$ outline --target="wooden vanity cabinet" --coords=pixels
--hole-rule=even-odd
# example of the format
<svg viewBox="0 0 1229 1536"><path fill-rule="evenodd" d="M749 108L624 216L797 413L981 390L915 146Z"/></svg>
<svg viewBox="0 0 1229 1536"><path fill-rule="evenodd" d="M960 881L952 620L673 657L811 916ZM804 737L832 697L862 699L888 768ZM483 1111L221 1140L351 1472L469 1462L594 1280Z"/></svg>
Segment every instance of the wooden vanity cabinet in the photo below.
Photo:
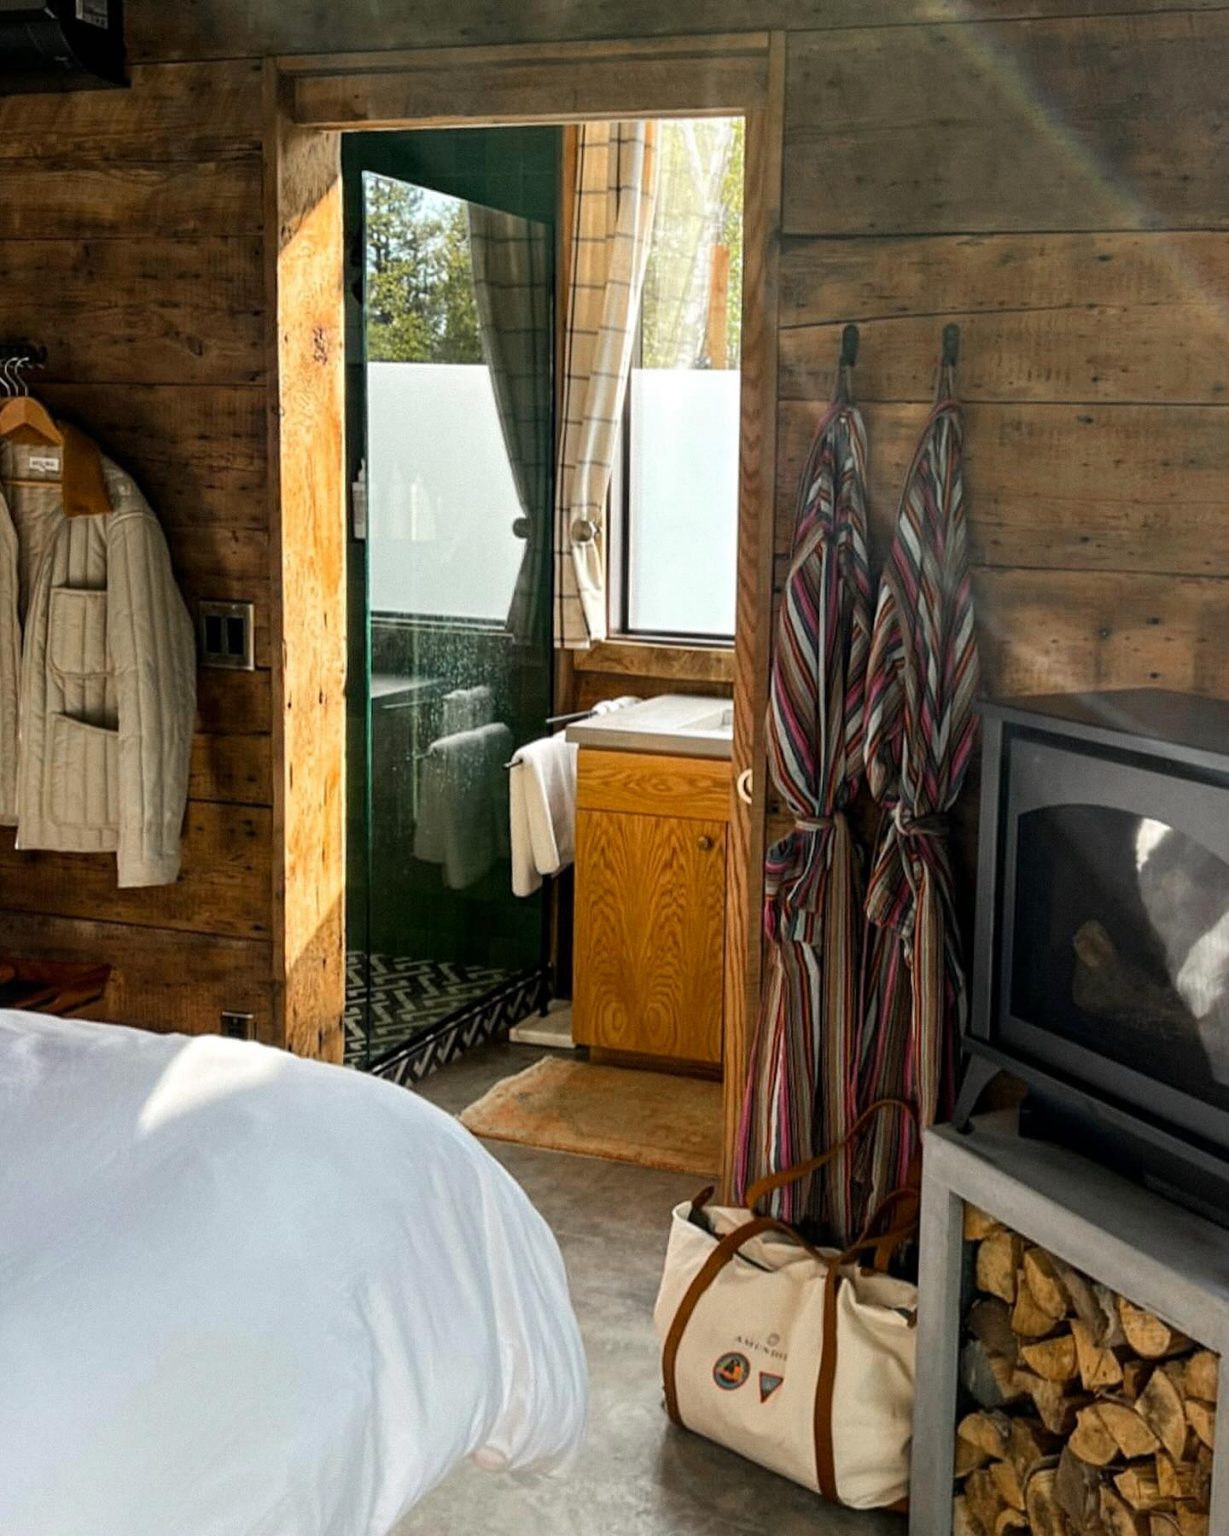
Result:
<svg viewBox="0 0 1229 1536"><path fill-rule="evenodd" d="M712 1071L720 1067L722 1052L726 844L732 769L727 761L582 748L579 754L573 1006L573 1037L598 1059L642 1059Z"/></svg>

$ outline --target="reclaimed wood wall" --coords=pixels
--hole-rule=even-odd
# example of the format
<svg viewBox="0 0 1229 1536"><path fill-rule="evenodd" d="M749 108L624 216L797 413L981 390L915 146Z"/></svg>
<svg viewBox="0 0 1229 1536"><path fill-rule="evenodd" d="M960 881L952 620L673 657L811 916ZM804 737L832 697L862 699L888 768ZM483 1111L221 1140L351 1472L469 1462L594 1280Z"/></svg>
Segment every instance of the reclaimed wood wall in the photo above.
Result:
<svg viewBox="0 0 1229 1536"><path fill-rule="evenodd" d="M269 54L516 43L778 28L788 30L780 325L779 550L786 544L795 479L847 319L863 327L857 380L872 438L874 515L881 539L928 399L940 326L950 318L963 326L962 394L969 405L969 489L987 688L999 692L1152 684L1229 695L1229 337L1229 117L1224 110L1229 14L1216 0L681 0L399 0L198 0L191 6L129 0L132 92L0 102L0 272L5 278L4 330L28 331L51 348L52 401L80 415L145 484L163 517L186 593L257 600L259 671L244 679L204 673L183 881L171 892L117 894L103 861L0 854L0 918L16 947L111 958L120 968L108 1011L138 1021L210 1029L220 1006L251 1007L275 1039L274 897L286 865L274 825L272 784L284 773L273 729L271 576L289 550L270 550L266 500L266 298L262 259L261 59Z"/></svg>
<svg viewBox="0 0 1229 1536"><path fill-rule="evenodd" d="M50 361L39 387L54 409L77 419L139 481L161 518L184 596L252 599L256 607L256 672L201 672L182 876L174 887L118 891L113 857L13 852L11 830L0 836L0 950L60 958L105 960L116 969L100 1015L157 1028L216 1030L222 1008L252 1012L261 1037L274 1039L272 937L271 612L267 480L260 63L248 61L137 67L131 91L0 99L0 333L45 343Z"/></svg>

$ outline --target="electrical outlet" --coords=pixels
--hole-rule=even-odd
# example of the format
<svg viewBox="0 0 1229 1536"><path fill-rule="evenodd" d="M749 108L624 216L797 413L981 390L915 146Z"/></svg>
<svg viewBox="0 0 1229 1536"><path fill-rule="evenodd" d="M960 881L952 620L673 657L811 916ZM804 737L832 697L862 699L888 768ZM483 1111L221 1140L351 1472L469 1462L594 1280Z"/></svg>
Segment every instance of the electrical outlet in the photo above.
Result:
<svg viewBox="0 0 1229 1536"><path fill-rule="evenodd" d="M201 664L205 666L254 671L254 605L250 602L239 602L201 599L198 604L198 627Z"/></svg>
<svg viewBox="0 0 1229 1536"><path fill-rule="evenodd" d="M222 1010L221 1015L221 1033L226 1037L245 1040L255 1039L254 1016L250 1013Z"/></svg>

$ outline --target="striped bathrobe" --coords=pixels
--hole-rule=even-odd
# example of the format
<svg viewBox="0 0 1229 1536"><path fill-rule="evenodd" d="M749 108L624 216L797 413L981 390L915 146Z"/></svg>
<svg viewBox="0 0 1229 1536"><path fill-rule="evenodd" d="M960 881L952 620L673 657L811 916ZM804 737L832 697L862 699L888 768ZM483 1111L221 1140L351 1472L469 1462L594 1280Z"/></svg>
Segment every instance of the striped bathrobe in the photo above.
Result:
<svg viewBox="0 0 1229 1536"><path fill-rule="evenodd" d="M964 1021L966 990L953 897L945 818L961 789L975 740L978 656L968 564L962 470L963 419L945 378L945 390L922 433L901 498L896 532L881 583L868 668L865 708L865 753L868 787L881 808L880 830L866 894L867 938L858 1069L861 1106L885 1095L905 1097L916 1105L923 1126L951 1110L959 1031ZM879 1127L862 1174L872 1182L871 1202L903 1182L913 1149L909 1131L898 1122Z"/></svg>
<svg viewBox="0 0 1229 1536"><path fill-rule="evenodd" d="M871 595L867 561L865 495L866 431L855 406L838 398L823 417L801 481L793 547L779 615L770 686L766 745L773 782L795 826L766 856L765 926L769 944L767 973L742 1109L735 1180L738 1198L756 1178L804 1159L842 1136L856 1113L853 1062L861 933L861 894L857 857L845 814L861 780L864 684L870 634ZM844 1234L849 1231L847 1170L837 1167L814 1187L792 1186L776 1195L778 1213L786 1219L817 1218Z"/></svg>

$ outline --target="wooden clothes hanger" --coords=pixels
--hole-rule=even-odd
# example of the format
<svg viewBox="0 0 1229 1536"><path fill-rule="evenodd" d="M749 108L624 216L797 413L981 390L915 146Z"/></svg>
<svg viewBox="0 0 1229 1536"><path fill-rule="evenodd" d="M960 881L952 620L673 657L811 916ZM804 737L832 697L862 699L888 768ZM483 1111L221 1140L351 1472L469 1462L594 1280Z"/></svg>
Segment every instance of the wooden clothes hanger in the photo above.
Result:
<svg viewBox="0 0 1229 1536"><path fill-rule="evenodd" d="M63 436L49 413L41 403L29 394L24 378L24 366L30 359L7 359L3 366L5 388L17 389L0 409L0 437L18 443L63 446Z"/></svg>

